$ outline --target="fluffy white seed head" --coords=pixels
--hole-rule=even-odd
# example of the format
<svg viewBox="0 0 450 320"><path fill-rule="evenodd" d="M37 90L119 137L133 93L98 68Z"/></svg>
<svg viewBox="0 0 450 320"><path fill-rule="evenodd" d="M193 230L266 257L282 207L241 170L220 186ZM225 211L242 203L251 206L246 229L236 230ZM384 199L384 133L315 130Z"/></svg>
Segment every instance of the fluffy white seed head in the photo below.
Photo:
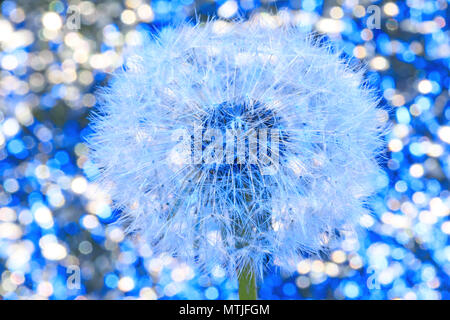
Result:
<svg viewBox="0 0 450 320"><path fill-rule="evenodd" d="M100 169L99 180L109 191L129 230L143 236L157 253L166 252L201 266L220 264L230 273L239 272L246 263L260 275L269 256L279 265L286 266L307 254L316 254L324 251L345 232L353 230L362 214L366 213L365 200L373 191L373 181L380 169L375 159L382 143L381 134L383 129L373 92L363 83L362 70L353 70L328 46L294 28L273 29L237 24L224 33L215 33L212 23L196 27L184 26L164 31L128 56L124 69L116 72L110 84L99 93L99 108L93 120L94 134L89 138L92 160ZM233 142L242 142L246 151L240 155L238 149L227 148ZM267 131L275 135L271 143L261 140ZM253 145L248 138L256 132L257 143ZM226 139L227 132L235 136L232 142ZM267 144L265 159L260 148ZM271 164L275 170L264 172Z"/></svg>

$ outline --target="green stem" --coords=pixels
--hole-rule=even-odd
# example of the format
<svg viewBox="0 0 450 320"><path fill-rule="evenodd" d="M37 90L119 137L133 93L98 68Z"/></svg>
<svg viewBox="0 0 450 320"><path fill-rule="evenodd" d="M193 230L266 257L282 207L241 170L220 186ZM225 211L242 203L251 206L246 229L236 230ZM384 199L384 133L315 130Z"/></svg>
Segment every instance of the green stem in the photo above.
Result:
<svg viewBox="0 0 450 320"><path fill-rule="evenodd" d="M238 277L239 287L239 299L242 300L257 300L257 289L255 275L252 271L250 266L246 265L241 272Z"/></svg>

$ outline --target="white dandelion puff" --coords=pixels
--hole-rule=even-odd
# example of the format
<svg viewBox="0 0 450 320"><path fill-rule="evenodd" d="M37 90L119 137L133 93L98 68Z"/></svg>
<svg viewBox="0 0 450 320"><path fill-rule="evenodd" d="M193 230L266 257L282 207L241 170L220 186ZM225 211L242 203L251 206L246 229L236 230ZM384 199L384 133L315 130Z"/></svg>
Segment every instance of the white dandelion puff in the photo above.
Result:
<svg viewBox="0 0 450 320"><path fill-rule="evenodd" d="M231 275L248 269L260 276L269 257L283 267L307 254L316 254L323 251L339 238L343 231L354 229L360 217L366 213L365 201L374 191L372 182L379 170L376 158L382 144L383 123L379 121L377 101L373 92L363 81L363 70L353 70L330 47L294 28L270 29L239 23L218 34L211 22L197 27L185 26L165 30L130 54L123 69L115 73L110 84L99 92L99 107L92 123L94 133L89 139L92 160L100 169L99 180L108 188L116 207L121 209L129 231L142 235L152 246L155 253L168 252L186 261L206 267L221 264Z"/></svg>

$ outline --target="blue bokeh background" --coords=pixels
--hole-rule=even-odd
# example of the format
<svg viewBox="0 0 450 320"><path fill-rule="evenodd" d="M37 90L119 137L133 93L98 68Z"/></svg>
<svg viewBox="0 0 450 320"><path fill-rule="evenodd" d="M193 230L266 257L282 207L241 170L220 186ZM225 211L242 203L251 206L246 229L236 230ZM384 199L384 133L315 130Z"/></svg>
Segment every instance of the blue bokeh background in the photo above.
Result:
<svg viewBox="0 0 450 320"><path fill-rule="evenodd" d="M379 92L385 111L379 116L391 122L383 164L386 174L376 181L380 191L371 201L374 215L362 217L360 223L368 232L360 240L350 239L324 259L308 258L299 263L295 273L268 272L258 295L264 299L450 299L450 291L449 150L450 139L449 76L450 48L448 22L449 2L444 0L370 1L347 0L331 1L319 0L261 1L247 0L197 1L187 0L167 1L121 0L109 1L7 1L1 3L0 32L0 298L77 299L237 299L236 282L228 279L220 266L207 276L167 255L155 256L147 244L127 238L119 224L112 224L118 216L110 207L110 198L89 178L96 173L88 158L84 138L88 133L89 114L95 106L95 89L107 82L110 72L121 66L123 49L139 44L143 35L171 24L216 16L219 29L237 17L262 22L274 27L289 23L324 34L340 48L352 64L367 64L367 79Z"/></svg>

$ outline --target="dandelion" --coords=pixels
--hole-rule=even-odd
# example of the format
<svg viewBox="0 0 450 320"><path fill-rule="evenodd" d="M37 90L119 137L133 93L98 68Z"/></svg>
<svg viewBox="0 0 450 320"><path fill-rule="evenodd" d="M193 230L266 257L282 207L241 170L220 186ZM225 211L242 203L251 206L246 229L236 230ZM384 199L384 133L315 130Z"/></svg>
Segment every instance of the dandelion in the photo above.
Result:
<svg viewBox="0 0 450 320"><path fill-rule="evenodd" d="M382 144L381 136L383 127L374 93L363 81L363 69L357 70L348 66L330 46L294 28L266 29L260 26L239 23L222 32L217 32L212 21L200 26L184 26L164 30L127 57L124 68L116 72L110 84L99 92L99 106L92 123L94 133L89 139L92 161L100 168L99 180L109 191L116 207L120 209L128 231L143 236L157 254L165 252L208 270L220 264L230 275L238 274L241 298L256 298L255 279L260 279L267 264L272 260L281 267L289 268L306 255L318 255L339 242L342 235L355 229L360 217L366 213L366 198L374 192L373 181L379 170L376 158Z"/></svg>

